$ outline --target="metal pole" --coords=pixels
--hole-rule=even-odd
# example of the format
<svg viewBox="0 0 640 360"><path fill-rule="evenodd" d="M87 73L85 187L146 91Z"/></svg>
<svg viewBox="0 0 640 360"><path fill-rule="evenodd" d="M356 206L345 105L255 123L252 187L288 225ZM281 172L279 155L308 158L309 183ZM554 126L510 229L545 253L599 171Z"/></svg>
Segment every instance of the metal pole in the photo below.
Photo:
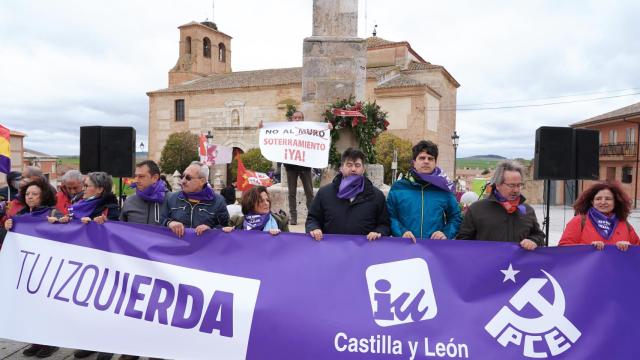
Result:
<svg viewBox="0 0 640 360"><path fill-rule="evenodd" d="M551 180L546 178L545 183L546 192L545 197L546 197L545 202L546 211L545 218L544 223L545 221L545 246L548 247L549 243L550 218L550 198Z"/></svg>
<svg viewBox="0 0 640 360"><path fill-rule="evenodd" d="M393 157L391 167L392 171L392 175L391 184L392 184L396 181L397 175L397 150L398 149L394 148L393 153Z"/></svg>

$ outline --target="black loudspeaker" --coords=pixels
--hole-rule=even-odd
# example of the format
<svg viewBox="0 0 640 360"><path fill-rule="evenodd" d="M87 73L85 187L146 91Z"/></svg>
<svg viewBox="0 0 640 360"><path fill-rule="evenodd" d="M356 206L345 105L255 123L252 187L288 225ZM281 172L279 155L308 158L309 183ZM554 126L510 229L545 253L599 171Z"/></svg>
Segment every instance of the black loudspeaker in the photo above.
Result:
<svg viewBox="0 0 640 360"><path fill-rule="evenodd" d="M545 179L560 180L576 179L575 159L574 132L572 128L564 127L541 127L536 130L535 152L534 165L534 179L537 180Z"/></svg>
<svg viewBox="0 0 640 360"><path fill-rule="evenodd" d="M597 130L579 129L574 129L574 136L576 156L576 179L599 180L599 138Z"/></svg>
<svg viewBox="0 0 640 360"><path fill-rule="evenodd" d="M85 174L96 171L100 171L100 144L101 126L86 126L80 128L80 171Z"/></svg>
<svg viewBox="0 0 640 360"><path fill-rule="evenodd" d="M80 159L80 168L82 173L97 171L103 171L115 177L133 177L135 166L135 140L136 138L135 129L131 127L110 127L92 126L90 127L81 127L81 135L80 142L81 146Z"/></svg>

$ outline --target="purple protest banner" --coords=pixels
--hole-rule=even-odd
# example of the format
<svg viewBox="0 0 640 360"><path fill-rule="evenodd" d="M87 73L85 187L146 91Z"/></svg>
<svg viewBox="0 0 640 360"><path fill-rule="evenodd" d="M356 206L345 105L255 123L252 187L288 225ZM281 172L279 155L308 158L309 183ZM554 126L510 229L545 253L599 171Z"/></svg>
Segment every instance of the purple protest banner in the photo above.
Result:
<svg viewBox="0 0 640 360"><path fill-rule="evenodd" d="M263 232L233 232L209 231L199 237L190 231L180 240L167 229L122 223L54 225L30 219L18 219L0 254L0 337L72 347L151 356L181 358L313 359L552 358L635 358L634 341L640 313L634 302L640 292L634 284L640 273L640 254L637 246L624 253L610 246L599 252L590 247L541 248L529 253L514 244L473 241L424 241L414 245L404 239L384 238L371 243L361 236L327 236L317 243L304 234L281 234L275 237ZM25 324L25 318L54 303L55 311ZM52 279L73 260L77 275L68 270L65 281ZM35 329L41 326L60 329L40 334ZM121 271L119 286L114 286L113 271ZM113 303L108 306L108 289L114 289ZM65 322L55 321L58 312L66 315ZM85 326L96 322L106 327ZM70 291L59 290L63 282ZM210 345L199 348L200 341Z"/></svg>

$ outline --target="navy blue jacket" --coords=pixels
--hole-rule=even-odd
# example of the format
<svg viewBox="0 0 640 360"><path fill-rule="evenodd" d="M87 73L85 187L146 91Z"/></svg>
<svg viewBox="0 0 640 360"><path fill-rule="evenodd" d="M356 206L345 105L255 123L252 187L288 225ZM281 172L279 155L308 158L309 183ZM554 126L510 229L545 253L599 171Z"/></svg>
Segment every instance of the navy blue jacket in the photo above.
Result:
<svg viewBox="0 0 640 360"><path fill-rule="evenodd" d="M201 224L205 224L212 228L221 228L227 226L229 221L229 215L224 198L217 194L212 201L201 201L197 203L191 203L185 197L182 191L178 191L168 195L165 204L163 205L161 217L161 224L166 227L170 221L177 221L183 224L187 228L195 228Z"/></svg>

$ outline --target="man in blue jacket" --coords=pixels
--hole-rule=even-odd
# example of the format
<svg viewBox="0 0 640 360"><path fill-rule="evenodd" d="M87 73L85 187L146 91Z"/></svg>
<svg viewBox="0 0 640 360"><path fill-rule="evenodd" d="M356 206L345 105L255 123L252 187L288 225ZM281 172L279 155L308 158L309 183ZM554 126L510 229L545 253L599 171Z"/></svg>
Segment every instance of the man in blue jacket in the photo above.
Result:
<svg viewBox="0 0 640 360"><path fill-rule="evenodd" d="M181 182L182 191L175 192L168 195L162 210L161 224L168 227L179 237L183 236L186 228L194 228L197 236L210 229L228 226L229 216L224 198L216 194L208 183L209 171L207 166L198 162L193 162L184 170Z"/></svg>
<svg viewBox="0 0 640 360"><path fill-rule="evenodd" d="M409 238L415 243L417 238L430 239L454 239L461 223L461 213L454 195L455 188L444 172L437 166L438 148L433 142L422 140L412 148L412 167L404 178L394 183L387 197L387 205L390 218L392 235L398 237Z"/></svg>

